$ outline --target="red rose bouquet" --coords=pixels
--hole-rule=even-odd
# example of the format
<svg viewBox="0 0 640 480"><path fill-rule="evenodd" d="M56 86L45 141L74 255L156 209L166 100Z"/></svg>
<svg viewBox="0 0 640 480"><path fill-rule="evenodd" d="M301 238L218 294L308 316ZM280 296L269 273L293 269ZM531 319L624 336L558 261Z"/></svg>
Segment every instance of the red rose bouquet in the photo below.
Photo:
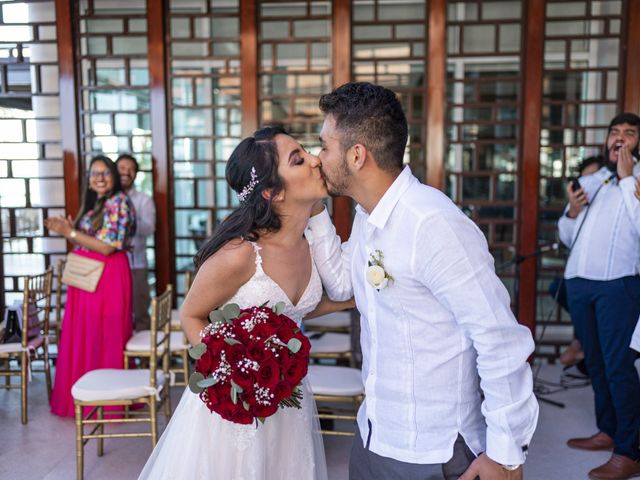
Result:
<svg viewBox="0 0 640 480"><path fill-rule="evenodd" d="M229 304L209 314L210 323L202 332L202 342L189 350L190 356L196 360L195 369L189 380L189 388L198 395L211 411L232 422L242 424L250 424L257 420L264 422L265 418L274 414L279 407L299 407L302 396L300 384L307 372L309 358L310 342L293 320L283 314L284 303L280 302L273 307L256 306L241 310L236 304Z"/></svg>

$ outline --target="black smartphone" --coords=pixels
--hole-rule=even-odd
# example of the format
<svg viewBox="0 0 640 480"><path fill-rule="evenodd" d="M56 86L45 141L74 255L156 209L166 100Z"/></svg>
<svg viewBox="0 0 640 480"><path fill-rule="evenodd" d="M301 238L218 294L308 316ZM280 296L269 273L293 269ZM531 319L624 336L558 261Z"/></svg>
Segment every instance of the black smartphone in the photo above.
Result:
<svg viewBox="0 0 640 480"><path fill-rule="evenodd" d="M574 178L570 180L570 182L572 191L574 192L580 189L581 187L579 180L576 178Z"/></svg>

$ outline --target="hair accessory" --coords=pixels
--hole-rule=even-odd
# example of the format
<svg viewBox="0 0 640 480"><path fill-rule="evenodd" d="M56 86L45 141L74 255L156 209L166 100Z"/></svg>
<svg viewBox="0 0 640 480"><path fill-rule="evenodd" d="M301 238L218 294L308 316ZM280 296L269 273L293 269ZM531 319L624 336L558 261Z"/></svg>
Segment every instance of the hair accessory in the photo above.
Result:
<svg viewBox="0 0 640 480"><path fill-rule="evenodd" d="M255 187L258 183L257 174L254 166L250 172L251 176L251 180L242 190L238 195L239 202L245 201L248 196L252 193Z"/></svg>

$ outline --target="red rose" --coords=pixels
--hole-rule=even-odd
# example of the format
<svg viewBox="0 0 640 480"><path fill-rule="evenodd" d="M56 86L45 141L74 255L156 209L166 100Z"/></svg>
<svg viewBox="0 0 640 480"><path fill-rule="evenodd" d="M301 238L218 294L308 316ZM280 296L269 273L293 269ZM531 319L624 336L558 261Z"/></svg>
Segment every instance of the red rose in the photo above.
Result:
<svg viewBox="0 0 640 480"><path fill-rule="evenodd" d="M248 357L260 363L261 363L269 356L267 350L266 352L263 344L253 343L248 347L247 351Z"/></svg>
<svg viewBox="0 0 640 480"><path fill-rule="evenodd" d="M275 333L274 329L273 329L267 324L262 323L257 325L251 330L250 335L257 339L265 340Z"/></svg>
<svg viewBox="0 0 640 480"><path fill-rule="evenodd" d="M203 355L197 361L195 366L195 370L200 373L207 377L216 369L219 363L219 357L211 352L208 348Z"/></svg>
<svg viewBox="0 0 640 480"><path fill-rule="evenodd" d="M238 409L244 410L242 403L234 404L230 401L228 402L222 403L216 406L214 410L217 413L223 418L232 422L237 423L234 419L238 416Z"/></svg>
<svg viewBox="0 0 640 480"><path fill-rule="evenodd" d="M282 315L277 315L270 309L266 309L268 316L267 323L271 328L275 330L279 328L283 323L284 320Z"/></svg>
<svg viewBox="0 0 640 480"><path fill-rule="evenodd" d="M306 376L308 368L308 363L303 362L298 359L300 358L292 357L284 364L283 369L284 379L294 385L298 385L302 380Z"/></svg>
<svg viewBox="0 0 640 480"><path fill-rule="evenodd" d="M278 338L284 343L286 344L289 340L289 339L294 337L295 335L294 331L297 327L296 326L286 325L283 324L278 330L277 333Z"/></svg>
<svg viewBox="0 0 640 480"><path fill-rule="evenodd" d="M242 371L241 369L235 369L231 375L231 379L246 392L252 390L255 379L252 371L246 368Z"/></svg>
<svg viewBox="0 0 640 480"><path fill-rule="evenodd" d="M235 344L227 347L226 352L226 359L233 369L238 368L238 363L245 359L247 354L247 350L245 346L240 344Z"/></svg>
<svg viewBox="0 0 640 480"><path fill-rule="evenodd" d="M278 409L278 402L274 400L270 405L260 405L256 404L251 407L251 414L256 417L268 417L276 413Z"/></svg>
<svg viewBox="0 0 640 480"><path fill-rule="evenodd" d="M256 375L256 381L260 386L270 388L268 389L273 389L280 379L280 368L276 362L272 360L266 360L261 364L259 369Z"/></svg>
<svg viewBox="0 0 640 480"><path fill-rule="evenodd" d="M276 398L278 402L281 400L290 398L293 392L293 386L288 382L283 380L279 382L276 386L274 393Z"/></svg>
<svg viewBox="0 0 640 480"><path fill-rule="evenodd" d="M253 423L255 417L249 411L245 410L243 406L240 406L234 413L231 420L235 423L248 425Z"/></svg>

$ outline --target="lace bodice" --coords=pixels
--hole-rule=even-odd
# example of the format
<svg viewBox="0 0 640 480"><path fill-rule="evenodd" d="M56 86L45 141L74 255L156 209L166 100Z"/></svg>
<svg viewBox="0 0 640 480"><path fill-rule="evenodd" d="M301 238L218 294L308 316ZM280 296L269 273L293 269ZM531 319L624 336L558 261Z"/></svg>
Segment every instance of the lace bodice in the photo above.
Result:
<svg viewBox="0 0 640 480"><path fill-rule="evenodd" d="M284 314L290 317L299 325L305 315L314 309L321 299L322 293L322 284L315 265L312 260L312 270L309 282L297 305L293 305L287 295L277 283L265 273L262 267L262 260L259 246L252 242L255 253L256 272L234 295L227 303L237 303L241 309L264 304L266 301L270 307L279 302L284 302L285 306Z"/></svg>

